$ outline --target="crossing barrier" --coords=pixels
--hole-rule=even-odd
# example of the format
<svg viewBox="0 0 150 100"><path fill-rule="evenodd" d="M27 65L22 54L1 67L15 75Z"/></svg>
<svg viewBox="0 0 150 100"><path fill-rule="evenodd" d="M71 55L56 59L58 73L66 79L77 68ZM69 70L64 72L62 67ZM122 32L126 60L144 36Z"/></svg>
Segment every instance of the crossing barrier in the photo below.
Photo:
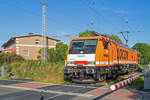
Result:
<svg viewBox="0 0 150 100"><path fill-rule="evenodd" d="M148 76L149 78L148 77L149 80L147 81L144 80L144 84L146 84L146 85L149 84L150 84L150 83L147 82L150 82L150 75L150 69L149 69L140 74L135 76L122 81L110 86L111 91L112 90L116 90L116 89L121 87L132 82L137 79L141 77L141 76L145 76L145 74L147 78ZM147 83L145 83L145 82L146 82ZM147 85L147 87L148 87L148 86ZM149 87L150 87L150 86L149 85Z"/></svg>

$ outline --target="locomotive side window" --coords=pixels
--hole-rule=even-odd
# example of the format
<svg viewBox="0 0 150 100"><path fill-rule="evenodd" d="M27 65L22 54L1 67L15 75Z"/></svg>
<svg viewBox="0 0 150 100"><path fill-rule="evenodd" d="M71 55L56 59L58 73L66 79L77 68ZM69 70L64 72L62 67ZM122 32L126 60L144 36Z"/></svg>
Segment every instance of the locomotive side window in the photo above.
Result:
<svg viewBox="0 0 150 100"><path fill-rule="evenodd" d="M128 59L128 51L126 51L126 59Z"/></svg>
<svg viewBox="0 0 150 100"><path fill-rule="evenodd" d="M132 61L134 59L132 55Z"/></svg>
<svg viewBox="0 0 150 100"><path fill-rule="evenodd" d="M123 48L123 54L121 55L123 55L122 59L125 59L125 50Z"/></svg>
<svg viewBox="0 0 150 100"><path fill-rule="evenodd" d="M120 48L117 49L118 57L116 58L121 59L128 59L128 51L127 51L123 49L118 49Z"/></svg>
<svg viewBox="0 0 150 100"><path fill-rule="evenodd" d="M123 57L123 52L121 48L120 50L120 59L124 58Z"/></svg>
<svg viewBox="0 0 150 100"><path fill-rule="evenodd" d="M104 49L108 49L108 42L103 42L104 46Z"/></svg>

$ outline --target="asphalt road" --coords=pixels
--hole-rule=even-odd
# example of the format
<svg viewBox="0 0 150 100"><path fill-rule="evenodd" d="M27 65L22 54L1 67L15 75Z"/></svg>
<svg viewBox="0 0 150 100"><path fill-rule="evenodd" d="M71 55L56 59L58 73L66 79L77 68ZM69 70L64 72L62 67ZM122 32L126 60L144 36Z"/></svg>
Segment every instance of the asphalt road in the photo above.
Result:
<svg viewBox="0 0 150 100"><path fill-rule="evenodd" d="M137 100L138 96L138 95L142 94L139 92L131 91L124 89L120 89L116 91L110 91L107 87L98 85L75 84L45 84L36 82L32 82L24 80L0 80L0 100ZM146 98L150 98L150 94L143 94L146 95ZM146 100L150 100L148 99L143 99ZM117 93L117 97L116 95Z"/></svg>
<svg viewBox="0 0 150 100"><path fill-rule="evenodd" d="M27 90L19 88L20 89L8 87L6 86L10 86L14 84L27 83L24 81L4 80L0 80L0 100L92 100L92 98L90 97L83 96L83 94L93 90L97 88L97 86L91 86L87 87L86 85L69 84L55 85L46 86L41 88L37 88L37 90L43 90L41 91L32 90ZM49 91L51 92L46 92Z"/></svg>
<svg viewBox="0 0 150 100"><path fill-rule="evenodd" d="M87 97L83 97L71 95L62 94L52 93L38 92L34 91L26 90L17 89L0 87L0 100L91 100L92 98Z"/></svg>

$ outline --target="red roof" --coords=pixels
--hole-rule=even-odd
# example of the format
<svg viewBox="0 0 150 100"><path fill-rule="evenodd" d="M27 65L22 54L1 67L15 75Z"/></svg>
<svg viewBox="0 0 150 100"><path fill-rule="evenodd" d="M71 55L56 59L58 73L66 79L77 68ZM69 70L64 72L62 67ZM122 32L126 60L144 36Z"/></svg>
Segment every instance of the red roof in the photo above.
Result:
<svg viewBox="0 0 150 100"><path fill-rule="evenodd" d="M13 48L11 49L7 49L1 50L1 53L8 53L9 52L10 53L15 52L15 49Z"/></svg>

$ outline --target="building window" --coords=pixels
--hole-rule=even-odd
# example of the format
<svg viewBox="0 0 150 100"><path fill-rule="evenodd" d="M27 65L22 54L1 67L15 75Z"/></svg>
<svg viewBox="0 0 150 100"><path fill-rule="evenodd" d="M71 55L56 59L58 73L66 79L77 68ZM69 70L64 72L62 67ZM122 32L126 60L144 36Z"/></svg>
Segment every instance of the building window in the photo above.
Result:
<svg viewBox="0 0 150 100"><path fill-rule="evenodd" d="M29 51L28 50L24 50L24 56L29 56Z"/></svg>
<svg viewBox="0 0 150 100"><path fill-rule="evenodd" d="M39 45L40 43L39 39L38 41L37 39L35 42L36 45Z"/></svg>

